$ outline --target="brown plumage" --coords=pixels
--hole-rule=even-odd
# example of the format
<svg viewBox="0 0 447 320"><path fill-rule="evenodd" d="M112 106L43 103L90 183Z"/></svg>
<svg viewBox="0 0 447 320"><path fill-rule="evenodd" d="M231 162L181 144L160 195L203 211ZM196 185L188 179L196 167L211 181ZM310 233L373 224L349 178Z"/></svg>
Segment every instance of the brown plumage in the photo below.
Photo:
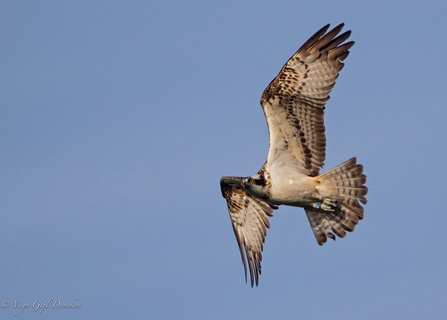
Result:
<svg viewBox="0 0 447 320"><path fill-rule="evenodd" d="M366 182L366 177L363 173L363 166L356 163L356 158L352 158L318 177L322 183L327 182L334 185L341 199L340 204L334 212L323 212L319 210L310 209L306 208L305 211L315 236L319 245L326 243L327 238L336 239L334 235L328 230L332 230L337 236L342 238L346 235L346 231L352 232L360 220L363 219L364 208L359 203L359 201L364 204L368 203L365 196L369 190L364 185Z"/></svg>
<svg viewBox="0 0 447 320"><path fill-rule="evenodd" d="M312 36L287 62L261 95L261 104L268 124L270 145L267 161L257 174L247 178L237 177L222 177L221 182L222 195L226 199L234 231L240 250L247 279L247 262L252 286L257 285L261 270L262 252L270 217L278 205L289 205L304 208L317 241L322 246L329 238L344 237L347 232L352 232L363 216L364 210L360 203L366 204L366 177L363 173L363 166L356 163L356 158L352 158L324 174L319 175L326 156L326 143L324 119L325 104L338 76L344 65L342 61L347 57L354 42L345 42L352 32L348 31L340 35L343 23L328 32L329 25L325 26Z"/></svg>

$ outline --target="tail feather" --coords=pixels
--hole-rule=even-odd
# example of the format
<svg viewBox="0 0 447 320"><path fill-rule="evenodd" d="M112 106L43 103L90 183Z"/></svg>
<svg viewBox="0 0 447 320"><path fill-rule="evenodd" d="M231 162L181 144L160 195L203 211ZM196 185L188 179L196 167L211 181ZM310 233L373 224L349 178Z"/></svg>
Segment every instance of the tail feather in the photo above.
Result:
<svg viewBox="0 0 447 320"><path fill-rule="evenodd" d="M366 177L363 173L363 166L356 163L356 158L354 157L341 164L338 166L319 176L319 180L323 182L328 181L338 189L338 194L342 203L346 197L347 198L360 201L361 203L366 204L367 202L366 195L369 189L364 185L366 182ZM357 201L355 206L361 207ZM353 206L354 203L350 202Z"/></svg>
<svg viewBox="0 0 447 320"><path fill-rule="evenodd" d="M352 158L347 161L321 175L317 178L323 186L329 186L329 189L337 191L336 197L339 203L339 207L333 212L311 209L305 209L313 231L317 240L320 245L324 244L328 237L335 240L335 236L330 231L342 239L346 235L346 231L350 232L354 231L355 227L364 217L364 209L360 203L367 204L366 196L368 192L368 188L364 185L367 179L363 172L363 166L356 163L356 158Z"/></svg>
<svg viewBox="0 0 447 320"><path fill-rule="evenodd" d="M339 195L343 197L343 198L347 198L357 200L365 204L367 203L367 199L365 197L366 193L367 195L368 189L365 187L361 188L357 188L341 189L339 187Z"/></svg>

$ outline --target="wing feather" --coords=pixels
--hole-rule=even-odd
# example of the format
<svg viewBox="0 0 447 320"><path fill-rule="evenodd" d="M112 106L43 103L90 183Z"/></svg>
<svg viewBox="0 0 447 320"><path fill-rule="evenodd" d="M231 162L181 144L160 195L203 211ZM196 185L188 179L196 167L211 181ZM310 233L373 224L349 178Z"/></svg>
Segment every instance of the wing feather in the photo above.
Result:
<svg viewBox="0 0 447 320"><path fill-rule="evenodd" d="M298 170L310 176L317 176L324 163L326 152L326 142L324 120L325 103L330 99L329 94L333 88L343 65L342 61L347 57L354 42L342 43L350 37L350 30L338 36L344 24L341 24L328 32L329 25L325 26L307 40L304 44L288 61L262 94L261 102L269 130L270 145L267 163L271 163L280 160L283 165L293 166Z"/></svg>
<svg viewBox="0 0 447 320"><path fill-rule="evenodd" d="M243 190L242 185L243 178L239 177L222 177L220 183L222 195L226 200L233 228L239 248L244 268L246 282L247 280L247 261L248 263L248 269L250 276L251 286L258 285L258 280L261 273L262 250L266 235L266 229L270 227L269 218L273 216L272 212L277 208L260 199L252 197Z"/></svg>

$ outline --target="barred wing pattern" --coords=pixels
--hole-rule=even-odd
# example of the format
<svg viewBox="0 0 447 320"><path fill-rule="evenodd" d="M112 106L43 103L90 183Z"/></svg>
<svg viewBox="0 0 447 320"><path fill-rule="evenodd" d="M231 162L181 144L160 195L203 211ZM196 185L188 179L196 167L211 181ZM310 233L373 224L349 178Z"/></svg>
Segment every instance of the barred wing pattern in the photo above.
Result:
<svg viewBox="0 0 447 320"><path fill-rule="evenodd" d="M271 163L282 157L288 165L310 176L317 176L324 163L326 152L326 142L324 120L324 105L330 99L329 94L334 86L337 78L344 65L341 61L347 57L354 42L349 42L342 44L352 33L348 31L338 36L344 24L341 24L327 33L329 25L325 26L312 36L288 61L262 94L261 102L269 130L270 145L267 163Z"/></svg>
<svg viewBox="0 0 447 320"><path fill-rule="evenodd" d="M243 178L239 177L222 177L220 183L222 195L226 200L233 228L239 248L244 268L246 282L247 280L247 261L250 276L251 286L258 285L258 281L261 270L262 252L266 234L266 229L270 227L269 218L273 216L272 213L277 208L260 199L252 197L243 190L242 185Z"/></svg>

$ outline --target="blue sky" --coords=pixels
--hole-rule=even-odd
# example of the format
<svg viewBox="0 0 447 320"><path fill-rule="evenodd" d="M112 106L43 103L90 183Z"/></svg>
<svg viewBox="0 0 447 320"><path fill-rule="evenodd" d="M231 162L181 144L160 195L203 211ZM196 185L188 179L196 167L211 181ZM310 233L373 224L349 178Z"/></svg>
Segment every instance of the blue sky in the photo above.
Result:
<svg viewBox="0 0 447 320"><path fill-rule="evenodd" d="M443 241L447 219L445 209L446 109L444 95L447 91L445 76L447 54L445 8L444 1L390 1L372 4L356 1L276 1L92 1L3 1L0 5L0 217L0 303L9 302L9 307L0 308L1 319L112 319L135 318L160 319L439 319L447 317L447 259ZM220 196L219 177L226 175L251 176L265 161L268 148L267 128L259 102L261 93L291 55L318 29L330 22L334 26L344 21L356 42L327 105L326 122L328 144L326 170L355 155L364 166L369 190L365 218L352 234L319 248L302 209L283 207L276 211L267 236L259 288L252 288L244 282L243 269L224 199ZM82 307L74 309L51 308L55 300L69 304L77 298ZM54 300L42 313L33 310L33 302ZM21 302L30 304L21 312L13 305Z"/></svg>

